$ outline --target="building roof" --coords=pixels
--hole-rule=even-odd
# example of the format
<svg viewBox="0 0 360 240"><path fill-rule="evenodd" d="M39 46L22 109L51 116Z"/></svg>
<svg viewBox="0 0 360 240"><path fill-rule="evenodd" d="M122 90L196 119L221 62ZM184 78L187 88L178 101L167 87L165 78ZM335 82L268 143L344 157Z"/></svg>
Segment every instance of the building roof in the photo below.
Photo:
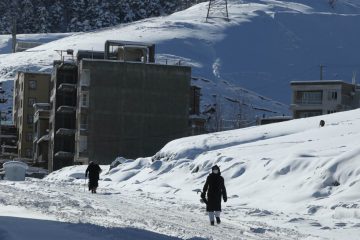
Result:
<svg viewBox="0 0 360 240"><path fill-rule="evenodd" d="M105 55L104 51L100 51L84 50L78 50L76 57L78 61L79 61L85 58L96 59L104 59L104 55Z"/></svg>
<svg viewBox="0 0 360 240"><path fill-rule="evenodd" d="M16 73L21 74L19 73L24 73L26 76L26 74L30 74L45 75L51 75L51 73L49 72L32 71L19 71Z"/></svg>
<svg viewBox="0 0 360 240"><path fill-rule="evenodd" d="M291 81L290 84L293 85L350 85L354 86L354 84L349 83L342 80L312 80L310 81Z"/></svg>
<svg viewBox="0 0 360 240"><path fill-rule="evenodd" d="M109 44L121 46L128 45L137 45L137 46L139 45L144 46L151 47L155 45L154 43L144 42L125 41L115 40L107 40L105 43L106 45Z"/></svg>

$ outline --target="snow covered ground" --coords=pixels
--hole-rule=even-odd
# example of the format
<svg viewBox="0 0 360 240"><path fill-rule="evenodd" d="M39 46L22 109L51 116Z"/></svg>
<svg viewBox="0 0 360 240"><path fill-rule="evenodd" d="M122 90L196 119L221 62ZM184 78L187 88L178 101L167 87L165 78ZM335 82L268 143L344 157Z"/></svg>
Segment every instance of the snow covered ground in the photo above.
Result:
<svg viewBox="0 0 360 240"><path fill-rule="evenodd" d="M79 239L118 239L156 239L339 239L354 240L359 238L360 226L360 150L358 142L360 135L360 109L323 116L289 121L280 123L178 139L169 143L153 157L128 160L109 171L109 166L101 166L104 171L101 175L99 194L91 195L85 188L84 173L86 166L78 166L68 167L52 173L43 180L28 179L24 182L0 181L0 235L6 239L19 240L21 233L39 239L51 229L62 236L79 236ZM211 168L215 164L220 165L227 189L229 198L227 203L223 203L222 224L214 227L209 225L204 205L200 203L197 190L201 189ZM16 231L16 226L24 223L44 229L44 232L33 232L30 227L23 232ZM326 121L325 127L318 127L321 119Z"/></svg>

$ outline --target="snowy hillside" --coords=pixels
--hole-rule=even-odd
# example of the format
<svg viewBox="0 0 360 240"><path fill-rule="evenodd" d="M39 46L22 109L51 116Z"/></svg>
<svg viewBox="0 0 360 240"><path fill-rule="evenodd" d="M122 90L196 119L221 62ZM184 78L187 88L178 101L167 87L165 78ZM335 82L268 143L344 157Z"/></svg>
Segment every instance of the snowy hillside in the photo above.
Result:
<svg viewBox="0 0 360 240"><path fill-rule="evenodd" d="M101 175L99 194L95 195L85 192L84 177L85 166L68 167L52 173L43 180L31 180L15 183L0 180L0 212L6 211L8 216L24 217L19 211L12 208L14 205L27 208L26 217L64 221L72 224L71 230L77 232L82 228L94 232L102 231L104 235L102 239L110 239L116 233L129 234L129 227L137 229L134 233L149 239L163 239L151 236L151 232L187 239L333 239L358 240L360 224L360 149L358 145L360 134L360 110L339 113L267 125L179 139L169 143L153 157L128 160L109 171L109 166L101 166L104 171ZM198 190L202 188L205 180L214 164L220 165L229 197L228 203L223 203L222 224L215 227L210 226L205 212L205 205L199 202ZM1 225L8 226L10 220L0 217ZM320 119L326 120L325 127L319 127ZM58 225L56 231L62 232L65 225ZM33 220L40 226L55 222L44 223ZM96 226L113 228L103 231ZM92 227L88 223L98 225Z"/></svg>
<svg viewBox="0 0 360 240"><path fill-rule="evenodd" d="M105 40L109 39L153 42L157 43L157 62L180 63L192 66L194 79L207 79L206 85L203 81L193 81L193 85L199 85L205 89L203 92L202 111L206 111L216 106L221 109L227 122L226 129L244 120L251 123L258 117L289 114L288 106L270 99L290 104L290 80L319 79L319 64L325 65L324 78L329 79L341 79L349 82L354 71L360 72L357 53L360 49L357 41L360 31L356 24L360 21L360 7L358 1L350 0L338 0L332 8L327 0L294 0L280 1L262 0L236 1L229 1L230 23L220 18L213 18L205 22L208 3L201 3L183 11L165 17L153 18L86 33L81 33L49 43L26 52L0 56L0 81L13 80L16 70L35 70L50 71L53 59L60 59L55 49L86 49L103 50Z"/></svg>

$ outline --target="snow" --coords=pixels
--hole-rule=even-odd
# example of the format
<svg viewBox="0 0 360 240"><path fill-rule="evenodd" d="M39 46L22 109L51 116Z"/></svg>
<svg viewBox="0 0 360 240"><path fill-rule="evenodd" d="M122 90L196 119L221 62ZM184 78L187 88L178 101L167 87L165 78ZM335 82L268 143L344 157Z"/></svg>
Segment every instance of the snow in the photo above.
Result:
<svg viewBox="0 0 360 240"><path fill-rule="evenodd" d="M118 234L128 236L150 239L352 239L357 239L360 226L360 148L357 142L360 136L360 109L334 114L221 132L178 139L169 143L154 156L132 160L122 158L116 159L121 163L110 170L110 165L103 165L98 194L91 194L86 190L84 174L87 166L75 166L67 167L52 173L42 180L28 178L23 182L0 181L0 210L5 217L0 217L1 226L23 224L27 218L40 219L49 221L33 220L33 224L40 227L49 225L66 236L75 236L81 232L80 239L88 237L87 232L100 232L104 234L101 239L109 239ZM214 228L209 225L204 205L200 203L198 191L202 188L211 167L215 164L219 165L226 184L228 195L228 203L223 203L222 224ZM26 212L16 211L13 207L26 208ZM319 127L320 119L325 121L325 127ZM4 234L13 234L13 230L7 229ZM95 240L101 236L92 235Z"/></svg>

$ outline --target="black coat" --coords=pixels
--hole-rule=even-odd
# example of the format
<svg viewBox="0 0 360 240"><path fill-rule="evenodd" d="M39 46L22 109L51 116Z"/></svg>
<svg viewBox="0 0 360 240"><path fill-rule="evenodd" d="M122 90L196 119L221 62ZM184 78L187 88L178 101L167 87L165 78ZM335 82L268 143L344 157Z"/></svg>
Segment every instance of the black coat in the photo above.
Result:
<svg viewBox="0 0 360 240"><path fill-rule="evenodd" d="M203 194L204 196L207 192L207 206L206 210L209 211L221 211L221 198L223 197L224 201L227 201L227 195L223 177L219 174L217 174L211 173L207 178L207 179L203 188Z"/></svg>
<svg viewBox="0 0 360 240"><path fill-rule="evenodd" d="M98 187L99 174L100 174L102 170L99 166L99 165L94 163L90 163L86 170L85 175L85 177L89 176L89 189L95 188Z"/></svg>

